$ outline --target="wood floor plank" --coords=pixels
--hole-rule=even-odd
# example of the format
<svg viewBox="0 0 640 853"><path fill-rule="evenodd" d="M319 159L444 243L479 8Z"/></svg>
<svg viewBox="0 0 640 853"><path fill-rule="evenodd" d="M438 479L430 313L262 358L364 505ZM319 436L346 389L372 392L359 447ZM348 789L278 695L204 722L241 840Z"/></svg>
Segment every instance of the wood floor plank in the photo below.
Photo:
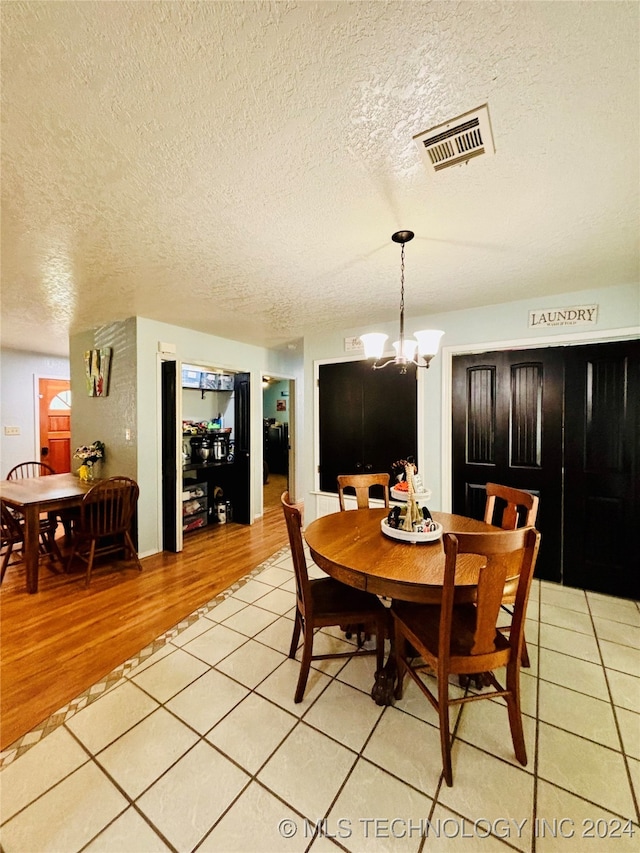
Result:
<svg viewBox="0 0 640 853"><path fill-rule="evenodd" d="M98 564L88 591L84 587L84 571L68 575L51 573L43 561L40 570L40 589L36 595L26 594L24 569L21 563L9 567L0 592L0 710L1 718L0 749L8 746L206 602L289 543L280 506L266 508L263 517L251 526L238 524L216 525L185 538L185 550L178 555L165 552L142 559L143 571L139 573L133 564L119 562Z"/></svg>

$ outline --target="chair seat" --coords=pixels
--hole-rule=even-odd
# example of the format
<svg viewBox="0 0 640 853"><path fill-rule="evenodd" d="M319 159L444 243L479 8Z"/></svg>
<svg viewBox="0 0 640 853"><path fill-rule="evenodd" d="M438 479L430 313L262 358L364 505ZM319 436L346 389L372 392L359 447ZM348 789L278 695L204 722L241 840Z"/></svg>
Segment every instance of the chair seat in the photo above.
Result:
<svg viewBox="0 0 640 853"><path fill-rule="evenodd" d="M508 658L509 640L498 630L495 634L495 648L482 654L472 653L477 623L477 609L473 604L455 605L452 609L450 655L450 669L452 673L481 671L483 658L487 654L494 655L502 650ZM439 646L440 607L436 605L424 605L398 601L393 603L393 612L420 642L433 656L437 658ZM463 659L456 663L458 657Z"/></svg>
<svg viewBox="0 0 640 853"><path fill-rule="evenodd" d="M372 610L386 610L378 598L370 593L350 587L332 578L321 578L310 580L314 617L332 617L345 618L353 616L359 616L364 613L370 614Z"/></svg>

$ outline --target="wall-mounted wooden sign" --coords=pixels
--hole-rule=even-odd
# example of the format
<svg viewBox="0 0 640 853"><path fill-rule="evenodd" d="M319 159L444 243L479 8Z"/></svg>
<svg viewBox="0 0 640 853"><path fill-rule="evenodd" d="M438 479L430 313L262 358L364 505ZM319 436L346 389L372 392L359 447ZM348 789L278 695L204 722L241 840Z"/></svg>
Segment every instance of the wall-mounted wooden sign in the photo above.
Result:
<svg viewBox="0 0 640 853"><path fill-rule="evenodd" d="M533 310L529 312L529 328L543 328L563 326L578 326L593 325L597 324L598 304L593 304L549 309Z"/></svg>

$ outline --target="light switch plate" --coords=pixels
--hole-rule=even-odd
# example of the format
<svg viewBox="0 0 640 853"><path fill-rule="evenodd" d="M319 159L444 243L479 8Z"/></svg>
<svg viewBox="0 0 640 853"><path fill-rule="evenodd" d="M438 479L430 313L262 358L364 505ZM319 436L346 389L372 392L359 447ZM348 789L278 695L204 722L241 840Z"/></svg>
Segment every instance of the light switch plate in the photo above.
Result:
<svg viewBox="0 0 640 853"><path fill-rule="evenodd" d="M4 429L4 434L7 436L16 435L20 435L20 428L16 426L5 426Z"/></svg>
<svg viewBox="0 0 640 853"><path fill-rule="evenodd" d="M363 352L363 346L362 342L358 336L353 336L351 337L345 337L344 342L344 346L345 352Z"/></svg>

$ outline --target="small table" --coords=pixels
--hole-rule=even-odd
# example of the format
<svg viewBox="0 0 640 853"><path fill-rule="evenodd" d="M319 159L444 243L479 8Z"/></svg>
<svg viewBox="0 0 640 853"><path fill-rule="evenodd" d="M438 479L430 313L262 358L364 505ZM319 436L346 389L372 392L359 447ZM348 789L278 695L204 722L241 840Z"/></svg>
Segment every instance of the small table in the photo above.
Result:
<svg viewBox="0 0 640 853"><path fill-rule="evenodd" d="M85 494L94 483L85 483L72 473L65 473L13 480L0 480L0 498L11 508L17 510L24 516L25 522L24 556L26 569L26 586L29 593L38 592L40 514L42 513L80 505Z"/></svg>
<svg viewBox="0 0 640 853"><path fill-rule="evenodd" d="M438 604L441 599L445 565L445 558L442 540L419 544L405 543L385 536L381 530L381 521L388 513L387 508L342 511L318 518L309 524L304 533L313 561L329 575L349 585L381 596L427 604ZM485 560L477 555L465 554L458 557L456 569L456 602L467 602L475 600L479 572ZM433 512L433 519L442 525L444 532L495 532L501 529L481 521L453 514ZM395 663L391 654L382 673L377 673L372 695L378 704L391 704L395 677Z"/></svg>

